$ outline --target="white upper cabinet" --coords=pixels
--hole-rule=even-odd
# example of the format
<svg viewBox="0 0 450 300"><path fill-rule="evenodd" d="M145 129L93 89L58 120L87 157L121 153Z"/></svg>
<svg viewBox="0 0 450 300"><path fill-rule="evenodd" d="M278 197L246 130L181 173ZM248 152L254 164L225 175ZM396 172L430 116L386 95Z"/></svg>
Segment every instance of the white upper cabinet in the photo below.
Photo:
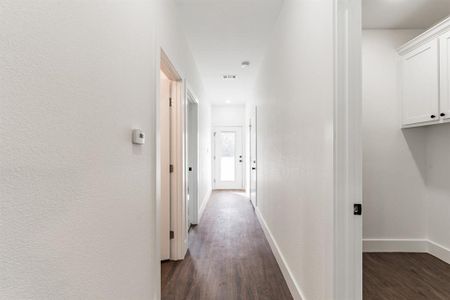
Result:
<svg viewBox="0 0 450 300"><path fill-rule="evenodd" d="M450 120L450 31L440 37L440 84L441 88L440 101L440 116L446 120Z"/></svg>
<svg viewBox="0 0 450 300"><path fill-rule="evenodd" d="M431 125L450 121L450 18L448 18L398 49L400 61L402 112L402 127L408 127Z"/></svg>
<svg viewBox="0 0 450 300"><path fill-rule="evenodd" d="M401 73L402 81L402 89L403 125L408 125L426 122L431 122L437 120L439 109L439 69L438 58L439 56L437 40L432 40L426 44L406 54L402 58L402 69Z"/></svg>

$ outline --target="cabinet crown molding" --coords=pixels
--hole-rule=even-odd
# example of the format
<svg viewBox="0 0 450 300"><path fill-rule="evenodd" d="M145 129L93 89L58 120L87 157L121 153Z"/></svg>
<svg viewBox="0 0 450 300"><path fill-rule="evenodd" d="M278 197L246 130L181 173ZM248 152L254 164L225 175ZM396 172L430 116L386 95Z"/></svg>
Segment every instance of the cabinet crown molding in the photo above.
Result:
<svg viewBox="0 0 450 300"><path fill-rule="evenodd" d="M403 55L409 52L413 49L420 46L437 37L450 30L450 16L449 16L439 22L426 31L415 38L411 40L397 49L398 55Z"/></svg>

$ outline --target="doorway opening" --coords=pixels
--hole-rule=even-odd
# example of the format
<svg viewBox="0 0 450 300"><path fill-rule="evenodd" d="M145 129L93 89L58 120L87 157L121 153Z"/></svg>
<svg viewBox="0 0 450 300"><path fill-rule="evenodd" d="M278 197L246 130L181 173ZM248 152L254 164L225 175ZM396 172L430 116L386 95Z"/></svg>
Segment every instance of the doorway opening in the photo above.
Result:
<svg viewBox="0 0 450 300"><path fill-rule="evenodd" d="M450 205L449 157L450 145L450 124L447 118L449 103L450 77L448 72L450 64L450 7L446 1L431 1L421 5L420 9L408 15L404 12L411 6L410 2L401 5L372 3L363 10L362 45L362 106L363 164L362 171L364 215L363 222L363 299L450 299L450 237L448 233ZM394 19L387 18L383 12L389 10Z"/></svg>

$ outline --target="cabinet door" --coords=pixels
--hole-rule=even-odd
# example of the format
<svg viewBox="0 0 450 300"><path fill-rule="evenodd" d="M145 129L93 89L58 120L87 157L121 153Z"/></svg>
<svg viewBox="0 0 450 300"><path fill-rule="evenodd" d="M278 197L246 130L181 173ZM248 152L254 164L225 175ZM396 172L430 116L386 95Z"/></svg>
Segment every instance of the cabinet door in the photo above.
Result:
<svg viewBox="0 0 450 300"><path fill-rule="evenodd" d="M441 58L440 67L440 74L441 74L440 78L441 94L440 111L442 118L450 120L450 32L448 32L442 36L441 35L440 42L440 54Z"/></svg>
<svg viewBox="0 0 450 300"><path fill-rule="evenodd" d="M420 124L437 122L439 119L439 63L438 40L436 39L426 44L421 46L406 54L402 58L402 95L403 117L403 125L407 125Z"/></svg>

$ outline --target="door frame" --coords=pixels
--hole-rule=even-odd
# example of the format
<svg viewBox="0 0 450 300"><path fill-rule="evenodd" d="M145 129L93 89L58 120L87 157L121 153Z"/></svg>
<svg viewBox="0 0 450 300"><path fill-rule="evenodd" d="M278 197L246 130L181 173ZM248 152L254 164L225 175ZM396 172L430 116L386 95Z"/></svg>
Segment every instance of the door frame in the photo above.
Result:
<svg viewBox="0 0 450 300"><path fill-rule="evenodd" d="M354 204L362 204L362 145L361 141L362 91L361 34L362 30L361 13L361 0L334 0L334 67L335 71L334 112L333 136L334 144L334 231L334 247L333 255L334 267L333 278L334 284L333 299L340 300L362 300L362 215L354 215Z"/></svg>
<svg viewBox="0 0 450 300"><path fill-rule="evenodd" d="M160 257L161 261L168 260L170 259L170 237L168 233L171 231L170 224L170 170L169 165L171 164L170 149L170 142L171 132L169 100L171 97L171 92L172 82L163 71L160 67L160 82L159 87L160 91L159 96L157 101L159 105L159 118L158 123L159 133L157 137L158 146L157 151L159 158L157 163L158 167L158 176L159 182L158 186L160 194L160 244L161 248Z"/></svg>
<svg viewBox="0 0 450 300"><path fill-rule="evenodd" d="M245 153L244 155L245 150L244 127L241 125L228 125L226 126L213 126L211 139L212 143L212 187L213 190L241 190L245 189L244 180L245 182ZM216 130L224 128L240 128L241 148L242 162L240 178L240 188L229 188L221 187L217 188L216 175L217 170L216 161Z"/></svg>
<svg viewBox="0 0 450 300"><path fill-rule="evenodd" d="M172 82L171 93L171 110L170 114L171 118L171 165L173 165L173 170L170 174L171 181L170 186L170 231L173 231L173 237L170 241L170 260L180 260L184 258L188 248L186 218L187 212L186 207L185 160L185 124L186 94L185 81L174 66L169 58L162 48L159 48L159 60L160 68ZM157 163L156 178L157 185L156 192L157 203L156 207L157 221L157 247L158 259L160 256L160 248L161 238L160 234L161 210L160 170L161 170L159 149L160 145L159 110L158 100L156 112L157 116L157 123L156 127L157 131L156 156ZM160 82L160 74L157 77Z"/></svg>
<svg viewBox="0 0 450 300"><path fill-rule="evenodd" d="M199 138L198 134L199 130L199 102L198 98L194 93L191 88L187 82L186 87L186 113L185 111L186 119L185 131L186 141L186 157L188 157L189 149L189 143L188 139L190 135L188 133L189 127L188 125L190 121L188 109L190 104L194 106L196 111L196 117L194 121L195 123L197 137L196 137L194 158L192 163L193 167L193 174L192 178L194 178L194 196L189 200L192 210L191 215L187 217L189 222L194 225L199 223L199 216L198 199L199 195L198 191L199 177ZM188 184L186 184L186 195L188 195L189 181L189 173L188 166L186 166L187 173L186 177L188 180ZM189 159L186 159L186 164L189 163ZM187 212L189 212L189 208L187 208Z"/></svg>

